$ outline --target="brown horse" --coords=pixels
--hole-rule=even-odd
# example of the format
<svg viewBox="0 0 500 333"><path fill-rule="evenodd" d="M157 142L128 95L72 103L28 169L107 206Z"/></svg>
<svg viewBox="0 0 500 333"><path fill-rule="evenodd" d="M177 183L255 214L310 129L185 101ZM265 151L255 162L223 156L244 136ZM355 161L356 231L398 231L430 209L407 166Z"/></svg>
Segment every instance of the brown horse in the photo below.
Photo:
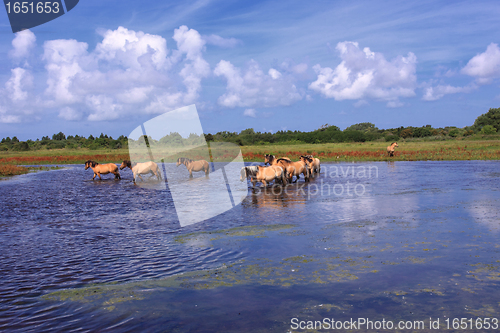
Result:
<svg viewBox="0 0 500 333"><path fill-rule="evenodd" d="M182 158L178 158L176 165L179 166L179 165L184 164L189 172L191 178L193 177L192 172L204 171L206 176L208 177L209 173L209 163L205 160L200 160L194 161L188 158L180 157Z"/></svg>
<svg viewBox="0 0 500 333"><path fill-rule="evenodd" d="M140 176L138 177L143 181L144 181L141 176L141 175L150 174L155 175L159 181L163 179L162 178L160 170L158 166L155 162L151 161L142 163L136 163L132 164L130 160L124 160L120 166L120 170L124 169L124 168L128 167L132 170L133 174L133 179L134 183L136 180L136 176Z"/></svg>
<svg viewBox="0 0 500 333"><path fill-rule="evenodd" d="M254 181L254 179L258 172L258 166L248 166L246 167L242 167L240 174L240 181L242 181L242 182L249 177L250 177L252 182Z"/></svg>
<svg viewBox="0 0 500 333"><path fill-rule="evenodd" d="M398 142L394 142L392 143L391 144L391 145L387 147L387 152L390 157L393 157L394 156L395 148L398 147L399 147L397 143Z"/></svg>
<svg viewBox="0 0 500 333"><path fill-rule="evenodd" d="M100 164L94 161L90 160L89 160L85 162L85 170L86 170L90 167L93 171L95 176L91 179L94 180L96 176L99 176L99 179L102 180L101 175L101 174L105 174L112 173L115 175L115 179L121 179L118 169L117 165L113 163L104 164Z"/></svg>
<svg viewBox="0 0 500 333"><path fill-rule="evenodd" d="M280 158L276 158L274 155L266 154L264 163L266 164L273 165L277 165L282 167L286 175L290 174L295 172L293 166L289 165L290 159L286 157Z"/></svg>
<svg viewBox="0 0 500 333"><path fill-rule="evenodd" d="M300 156L300 160L295 162L285 159L278 159L277 161L278 165L280 163L286 165L287 178L290 183L292 182L293 176L297 177L295 181L296 183L300 178L300 174L303 174L306 182L309 181L310 172L308 164L312 163L313 161L307 157L303 156Z"/></svg>
<svg viewBox="0 0 500 333"><path fill-rule="evenodd" d="M318 173L320 173L321 168L320 164L320 160L317 158L315 158L311 155L306 155L306 157L310 158L312 161L312 163L309 163L309 167L310 167L311 174Z"/></svg>
<svg viewBox="0 0 500 333"><path fill-rule="evenodd" d="M275 181L279 181L286 185L286 178L284 170L281 166L277 165L271 165L273 166L265 167L261 166L257 166L258 170L254 178L252 176L252 181L254 188L257 181L261 182L266 187L268 182Z"/></svg>

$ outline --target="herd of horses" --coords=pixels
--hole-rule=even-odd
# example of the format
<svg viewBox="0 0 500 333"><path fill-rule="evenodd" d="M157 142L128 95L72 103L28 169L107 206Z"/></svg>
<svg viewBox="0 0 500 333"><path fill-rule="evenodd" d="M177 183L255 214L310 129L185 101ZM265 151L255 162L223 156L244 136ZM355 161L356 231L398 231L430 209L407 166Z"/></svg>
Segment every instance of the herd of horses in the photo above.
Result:
<svg viewBox="0 0 500 333"><path fill-rule="evenodd" d="M302 174L306 183L310 178L321 172L321 164L319 159L311 155L301 156L298 161L293 161L286 157L278 158L270 154L265 154L264 166L249 166L241 168L240 180L243 181L249 178L255 187L256 182L260 182L265 186L272 182L284 185L288 183L297 182ZM162 180L161 172L157 164L152 161L141 163L133 163L128 160L124 160L119 168L122 170L127 167L131 169L133 173L133 182L138 177L143 181L142 175L154 175L159 181ZM111 173L115 175L115 179L121 179L117 164L112 163L100 164L89 159L85 164L85 171L90 167L94 171L93 181L97 175L100 180L102 175ZM177 161L176 166L184 165L189 173L189 178L193 177L193 172L198 172L203 171L208 178L210 170L209 163L205 160L199 160L195 161L188 158L180 157ZM387 147L387 152L390 157L394 157L395 148L399 146L396 141ZM295 181L292 180L295 175Z"/></svg>
<svg viewBox="0 0 500 333"><path fill-rule="evenodd" d="M133 173L133 180L135 183L138 176L143 181L144 181L141 175L154 175L158 181L162 180L162 175L157 163L151 161L140 163L133 163L128 160L124 160L119 168L122 170L127 167L131 169ZM101 164L91 160L85 161L85 170L90 168L94 171L93 181L97 175L101 181L101 175L108 174L110 173L115 175L115 179L121 179L121 177L117 165L113 163ZM183 157L178 159L176 165L178 166L184 163L189 173L191 179L193 176L192 172L204 171L207 177L209 174L209 166L208 162L204 160L195 161Z"/></svg>

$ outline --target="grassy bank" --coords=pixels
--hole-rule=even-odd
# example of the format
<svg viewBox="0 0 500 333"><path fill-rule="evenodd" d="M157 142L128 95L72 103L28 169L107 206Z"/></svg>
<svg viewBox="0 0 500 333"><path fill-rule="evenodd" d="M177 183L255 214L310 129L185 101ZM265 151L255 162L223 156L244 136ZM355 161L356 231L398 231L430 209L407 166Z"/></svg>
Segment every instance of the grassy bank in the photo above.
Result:
<svg viewBox="0 0 500 333"><path fill-rule="evenodd" d="M286 156L292 159L298 159L300 155L311 154L318 157L323 161L386 161L390 160L399 161L438 160L500 160L500 140L472 140L458 139L443 141L418 141L400 142L394 157L388 157L386 150L388 143L384 142L342 143L317 144L267 145L243 146L241 150L245 161L250 162L264 161L264 155L269 153L280 157ZM120 163L125 159L129 159L128 149L89 150L85 149L54 149L52 150L45 150L21 152L0 152L0 175L11 175L28 172L16 165L72 164L84 164L86 160L92 159L101 163Z"/></svg>
<svg viewBox="0 0 500 333"><path fill-rule="evenodd" d="M18 166L10 164L0 164L0 177L6 177L24 174L31 172L44 171L46 171L60 169L63 167L55 166L47 167L43 166L33 167L28 167Z"/></svg>
<svg viewBox="0 0 500 333"><path fill-rule="evenodd" d="M301 154L311 154L319 158L323 161L384 161L388 160L401 161L432 160L496 160L500 159L500 140L451 140L447 141L422 141L400 142L394 157L389 157L386 151L388 143L382 142L348 143L322 144L307 144L290 146L276 145L270 145L241 147L246 161L262 161L265 154L269 153L279 156L286 156L296 160Z"/></svg>

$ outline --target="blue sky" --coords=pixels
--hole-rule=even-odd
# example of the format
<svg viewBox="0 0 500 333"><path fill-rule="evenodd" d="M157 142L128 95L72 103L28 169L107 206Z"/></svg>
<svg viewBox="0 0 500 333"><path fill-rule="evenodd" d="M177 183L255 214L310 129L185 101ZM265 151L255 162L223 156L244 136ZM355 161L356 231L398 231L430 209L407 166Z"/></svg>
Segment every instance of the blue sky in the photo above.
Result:
<svg viewBox="0 0 500 333"><path fill-rule="evenodd" d="M477 116L500 104L500 1L425 1L411 2L389 1L256 1L252 2L207 0L175 2L161 1L100 1L86 0L62 17L24 32L12 34L5 10L0 13L0 137L15 136L21 139L34 139L60 132L83 135L106 133L114 136L127 135L140 124L162 113L191 104L196 104L205 132L238 131L251 127L258 131L313 130L326 123L344 128L355 123L370 121L380 128L431 125L435 127L471 125Z"/></svg>

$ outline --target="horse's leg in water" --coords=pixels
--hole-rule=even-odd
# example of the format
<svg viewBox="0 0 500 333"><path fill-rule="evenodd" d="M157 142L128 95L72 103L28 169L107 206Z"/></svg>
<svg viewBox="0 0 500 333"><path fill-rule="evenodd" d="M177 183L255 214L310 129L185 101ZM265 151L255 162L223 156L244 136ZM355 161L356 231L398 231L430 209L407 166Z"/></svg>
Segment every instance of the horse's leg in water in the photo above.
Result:
<svg viewBox="0 0 500 333"><path fill-rule="evenodd" d="M141 181L145 182L144 181L140 174L137 174L137 175L141 180Z"/></svg>
<svg viewBox="0 0 500 333"><path fill-rule="evenodd" d="M100 172L97 173L97 174L99 178L99 180L102 180Z"/></svg>
<svg viewBox="0 0 500 333"><path fill-rule="evenodd" d="M300 177L300 175L298 174L295 176L297 177L295 181L294 182L294 183L298 182L298 181ZM293 179L293 176L292 177Z"/></svg>
<svg viewBox="0 0 500 333"><path fill-rule="evenodd" d="M93 181L97 175L98 174L94 172L94 175L92 179Z"/></svg>
<svg viewBox="0 0 500 333"><path fill-rule="evenodd" d="M189 169L190 178L193 178L192 169Z"/></svg>

